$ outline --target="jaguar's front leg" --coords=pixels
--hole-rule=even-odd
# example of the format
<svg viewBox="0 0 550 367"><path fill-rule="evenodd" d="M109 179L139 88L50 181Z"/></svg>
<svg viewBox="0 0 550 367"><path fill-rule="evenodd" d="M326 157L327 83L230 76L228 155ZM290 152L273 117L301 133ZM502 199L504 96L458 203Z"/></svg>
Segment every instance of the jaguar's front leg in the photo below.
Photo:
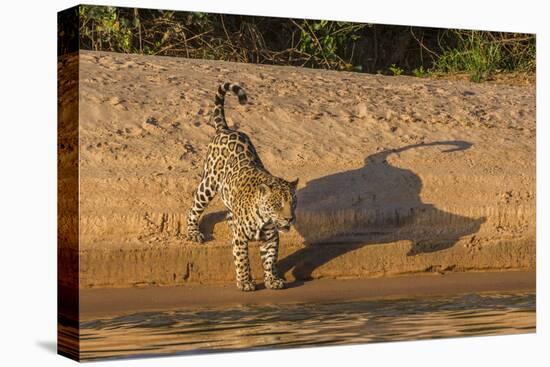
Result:
<svg viewBox="0 0 550 367"><path fill-rule="evenodd" d="M279 277L276 265L278 256L279 238L277 229L273 228L274 229L265 230L264 233L266 240L260 247L260 251L264 272L264 283L267 288L272 289L283 289L285 286L284 280Z"/></svg>
<svg viewBox="0 0 550 367"><path fill-rule="evenodd" d="M245 291L254 291L256 287L255 283L251 276L249 256L248 253L248 243L244 236L241 239L234 235L233 244L233 255L235 264L236 272L237 286L240 290Z"/></svg>

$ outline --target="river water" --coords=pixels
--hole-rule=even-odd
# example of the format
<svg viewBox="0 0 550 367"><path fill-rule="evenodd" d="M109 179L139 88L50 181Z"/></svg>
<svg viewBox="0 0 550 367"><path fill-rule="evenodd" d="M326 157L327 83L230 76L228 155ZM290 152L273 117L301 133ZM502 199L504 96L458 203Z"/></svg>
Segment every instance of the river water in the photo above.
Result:
<svg viewBox="0 0 550 367"><path fill-rule="evenodd" d="M454 297L387 300L371 300L340 303L248 306L214 309L174 310L162 312L146 312L88 321L80 323L80 346L82 360L175 354L182 354L269 348L283 348L322 345L334 345L457 337L467 336L527 333L535 332L536 300L534 293L507 293L503 294L471 294Z"/></svg>

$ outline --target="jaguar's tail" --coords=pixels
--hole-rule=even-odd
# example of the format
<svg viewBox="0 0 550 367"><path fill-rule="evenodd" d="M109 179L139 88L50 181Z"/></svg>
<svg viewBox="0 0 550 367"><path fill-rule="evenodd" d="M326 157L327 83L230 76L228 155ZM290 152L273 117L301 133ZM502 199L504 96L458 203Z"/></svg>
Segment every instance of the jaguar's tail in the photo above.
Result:
<svg viewBox="0 0 550 367"><path fill-rule="evenodd" d="M246 104L247 100L246 92L239 85L226 82L220 85L218 89L217 93L215 97L215 107L213 113L213 117L215 125L216 131L229 128L225 119L224 108L225 95L227 91L232 91L238 98L240 104Z"/></svg>

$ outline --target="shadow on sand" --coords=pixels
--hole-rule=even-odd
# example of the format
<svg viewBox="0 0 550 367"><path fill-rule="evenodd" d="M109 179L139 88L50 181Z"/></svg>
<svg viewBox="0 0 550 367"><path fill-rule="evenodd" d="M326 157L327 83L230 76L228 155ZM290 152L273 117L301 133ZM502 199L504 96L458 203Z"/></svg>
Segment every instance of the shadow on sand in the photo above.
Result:
<svg viewBox="0 0 550 367"><path fill-rule="evenodd" d="M473 144L463 141L445 141L411 145L396 149L382 151L366 157L364 167L319 178L309 182L298 193L298 207L296 228L305 240L306 246L278 262L279 273L284 274L291 270L294 277L301 280L311 279L311 274L316 268L344 254L370 244L380 244L406 240L411 242L412 246L407 256L444 250L453 246L461 237L476 233L486 218L474 219L442 211L430 204L423 203L420 197L423 182L413 171L392 166L387 161L388 155L397 154L412 149L440 146L449 146L443 154L469 149Z"/></svg>
<svg viewBox="0 0 550 367"><path fill-rule="evenodd" d="M390 154L397 154L412 149L425 149L429 147L447 146L441 153L446 154L469 149L473 144L463 141L442 141L438 142L410 145L397 149L385 150L366 157L364 167L319 178L308 182L306 186L297 192L298 201L296 229L305 240L305 247L278 261L279 274L285 274L290 270L296 280L309 280L313 271L319 267L338 257L371 244L382 244L405 240L411 242L411 248L407 256L440 251L454 246L461 237L477 233L485 218L474 219L443 211L421 200L422 180L413 171L389 165L387 159ZM225 219L225 211L206 214L201 221L201 229L207 239L211 239L214 226ZM297 281L289 286L298 286L301 282Z"/></svg>

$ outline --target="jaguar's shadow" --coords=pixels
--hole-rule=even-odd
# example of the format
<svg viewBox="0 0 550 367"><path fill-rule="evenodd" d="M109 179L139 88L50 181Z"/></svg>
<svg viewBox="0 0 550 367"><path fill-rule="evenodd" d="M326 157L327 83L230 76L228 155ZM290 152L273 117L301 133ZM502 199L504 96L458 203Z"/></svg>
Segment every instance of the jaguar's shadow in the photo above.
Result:
<svg viewBox="0 0 550 367"><path fill-rule="evenodd" d="M214 229L215 225L224 221L228 211L217 211L215 212L207 213L201 218L200 225L200 231L204 235L206 242L214 239L213 232L214 234Z"/></svg>
<svg viewBox="0 0 550 367"><path fill-rule="evenodd" d="M397 149L382 151L366 157L364 168L335 174L310 181L297 193L298 203L296 229L305 238L306 246L279 261L278 266L281 275L291 271L294 278L298 280L311 279L313 271L324 264L344 254L370 244L378 244L406 240L411 241L411 248L407 255L412 256L422 253L439 251L452 247L461 237L478 232L485 218L474 219L443 211L430 204L422 202L420 196L422 185L420 177L410 170L396 167L387 162L388 155L397 154L412 149L439 146L451 146L442 152L446 154L469 149L473 144L463 141L443 141L410 145Z"/></svg>

